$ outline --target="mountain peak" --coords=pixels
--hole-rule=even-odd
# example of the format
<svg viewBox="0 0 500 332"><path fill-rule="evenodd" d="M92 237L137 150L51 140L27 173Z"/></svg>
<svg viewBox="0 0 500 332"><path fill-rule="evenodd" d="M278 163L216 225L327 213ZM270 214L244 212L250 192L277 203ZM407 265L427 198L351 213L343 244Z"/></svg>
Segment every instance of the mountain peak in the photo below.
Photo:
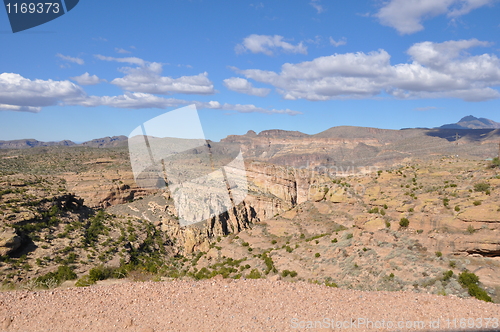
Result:
<svg viewBox="0 0 500 332"><path fill-rule="evenodd" d="M466 116L461 119L458 121L459 123L462 122L466 122L470 121L479 120L479 119L471 115L467 116Z"/></svg>
<svg viewBox="0 0 500 332"><path fill-rule="evenodd" d="M459 122L450 124L445 124L439 128L452 129L496 129L500 128L500 123L494 121L489 119L483 118L478 118L474 116L470 115L466 116L459 120Z"/></svg>

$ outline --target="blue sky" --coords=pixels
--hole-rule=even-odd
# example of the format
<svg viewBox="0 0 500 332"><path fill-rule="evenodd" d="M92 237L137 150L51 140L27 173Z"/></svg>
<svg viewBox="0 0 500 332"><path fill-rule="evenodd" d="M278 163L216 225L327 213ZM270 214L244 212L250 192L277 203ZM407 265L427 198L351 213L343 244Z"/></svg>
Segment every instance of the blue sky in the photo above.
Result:
<svg viewBox="0 0 500 332"><path fill-rule="evenodd" d="M462 116L473 115L500 121L500 59L500 5L494 0L394 0L341 1L313 0L265 1L173 0L165 1L81 0L73 10L60 18L29 30L12 34L5 9L0 9L0 140L31 138L46 141L67 139L82 141L105 136L126 135L143 122L168 111L194 103L197 107L207 139L218 140L230 134L243 134L251 129L257 132L268 129L298 130L312 135L334 126L349 125L397 129L408 127L432 127L458 121Z"/></svg>

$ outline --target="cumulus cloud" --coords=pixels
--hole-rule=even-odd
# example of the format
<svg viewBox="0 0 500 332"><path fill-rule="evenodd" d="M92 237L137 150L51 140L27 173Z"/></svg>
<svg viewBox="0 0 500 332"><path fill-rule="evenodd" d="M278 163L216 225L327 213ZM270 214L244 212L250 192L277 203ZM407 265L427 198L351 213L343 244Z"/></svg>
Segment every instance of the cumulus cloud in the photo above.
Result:
<svg viewBox="0 0 500 332"><path fill-rule="evenodd" d="M261 35L253 34L243 39L242 43L237 45L235 48L236 53L243 53L249 51L253 53L263 53L270 56L274 55L274 51L281 50L287 53L296 53L307 54L307 48L301 41L298 45L293 45L283 40L285 37L277 35L272 36L268 35Z"/></svg>
<svg viewBox="0 0 500 332"><path fill-rule="evenodd" d="M85 93L80 87L69 81L39 80L41 79L32 80L25 78L18 74L12 73L2 73L0 76L0 101L1 109L6 110L36 112L40 111L40 107L51 106L56 105L62 102L83 97Z"/></svg>
<svg viewBox="0 0 500 332"><path fill-rule="evenodd" d="M147 63L142 59L135 57L118 58L100 55L99 54L94 56L99 60L108 61L113 61L123 63L135 64L136 65L143 66Z"/></svg>
<svg viewBox="0 0 500 332"><path fill-rule="evenodd" d="M97 78L99 77L95 75L92 75L92 76L87 72L79 76L71 77L70 78L70 79L77 82L78 84L83 85L94 85L98 84L103 81L106 81L102 79Z"/></svg>
<svg viewBox="0 0 500 332"><path fill-rule="evenodd" d="M170 94L174 93L195 94L211 94L215 93L213 83L209 80L206 72L191 76L184 76L177 78L166 77L160 75L162 71L162 64L153 62L138 68L133 68L127 67L120 70L126 74L123 78L115 78L111 83L125 90L129 91L156 94Z"/></svg>
<svg viewBox="0 0 500 332"><path fill-rule="evenodd" d="M69 56L66 56L59 53L57 53L56 56L66 61L74 63L81 65L85 64L83 59Z"/></svg>
<svg viewBox="0 0 500 332"><path fill-rule="evenodd" d="M447 14L448 17L455 18L466 14L475 9L491 4L496 0L405 0L391 0L383 6L375 16L380 20L381 24L395 28L400 34L410 34L424 29L421 21L440 15Z"/></svg>
<svg viewBox="0 0 500 332"><path fill-rule="evenodd" d="M339 39L341 40L336 41L331 37L329 37L330 44L336 47L343 45L345 45L347 43L345 38Z"/></svg>
<svg viewBox="0 0 500 332"><path fill-rule="evenodd" d="M257 96L264 97L268 95L271 89L263 88L256 88L247 80L243 78L231 77L223 81L225 86L230 90L245 94Z"/></svg>
<svg viewBox="0 0 500 332"><path fill-rule="evenodd" d="M310 61L295 64L287 63L283 65L280 73L256 69L234 70L249 79L272 85L287 100L305 99L313 101L322 100L372 97L384 92L398 98L439 98L443 97L458 98L469 101L478 101L499 98L500 94L494 88L500 86L500 61L495 55L487 54L472 56L465 52L466 49L477 46L488 46L489 43L473 39L438 43L426 42L414 44L407 52L414 60L410 63L390 64L390 56L384 49L368 53L349 53L320 57Z"/></svg>

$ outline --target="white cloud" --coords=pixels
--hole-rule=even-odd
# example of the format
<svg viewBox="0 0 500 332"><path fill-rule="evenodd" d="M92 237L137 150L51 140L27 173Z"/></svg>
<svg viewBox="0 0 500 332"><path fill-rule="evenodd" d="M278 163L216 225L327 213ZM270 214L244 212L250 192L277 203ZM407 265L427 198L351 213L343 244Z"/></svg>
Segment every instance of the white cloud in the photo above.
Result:
<svg viewBox="0 0 500 332"><path fill-rule="evenodd" d="M397 98L458 98L469 101L478 101L499 98L500 93L494 88L500 86L500 59L491 54L472 56L466 53L466 49L476 46L488 46L489 43L473 39L438 43L426 42L415 44L407 51L412 58L412 63L390 64L390 55L383 50L367 53L349 53L320 57L310 61L295 64L287 63L282 66L280 73L256 69L234 70L247 78L274 86L284 99L293 100L299 99L320 100L373 97L383 92L390 94Z"/></svg>
<svg viewBox="0 0 500 332"><path fill-rule="evenodd" d="M483 6L492 4L495 0L391 0L385 4L375 16L379 18L381 24L395 28L400 34L410 34L424 29L421 21L440 15L447 14L448 17L455 18L466 14L473 10Z"/></svg>
<svg viewBox="0 0 500 332"><path fill-rule="evenodd" d="M163 109L171 107L177 107L194 103L200 109L204 108L222 110L230 110L245 113L254 113L252 112L271 114L285 114L292 115L301 114L301 112L289 110L290 109L281 110L261 108L251 104L244 105L238 104L235 105L226 103L222 105L219 101L202 102L160 97L145 93L125 93L124 95L116 96L92 96L69 102L68 105L79 105L89 107L108 106L108 107L132 109L153 108L158 108Z"/></svg>
<svg viewBox="0 0 500 332"><path fill-rule="evenodd" d="M345 45L347 43L345 38L343 36L341 40L336 41L331 37L329 37L330 44L336 47L343 45Z"/></svg>
<svg viewBox="0 0 500 332"><path fill-rule="evenodd" d="M236 53L243 53L247 51L254 53L263 53L267 55L272 56L276 50L281 50L288 53L296 53L307 54L307 48L301 41L298 45L293 45L287 42L283 41L284 37L277 35L272 36L268 35L261 35L253 34L243 39L242 43L237 45L235 48Z"/></svg>
<svg viewBox="0 0 500 332"><path fill-rule="evenodd" d="M141 66L143 66L147 63L145 61L139 58L135 57L119 58L111 57L100 55L95 55L96 58L105 61L114 61L122 63L126 63L133 64Z"/></svg>
<svg viewBox="0 0 500 332"><path fill-rule="evenodd" d="M101 82L106 81L102 79L97 78L99 77L95 75L89 76L91 75L87 72L79 76L74 77L70 77L71 80L76 81L78 84L83 85L95 85L100 83Z"/></svg>
<svg viewBox="0 0 500 332"><path fill-rule="evenodd" d="M150 93L138 92L130 92L117 96L88 96L82 88L69 81L38 80L31 80L14 73L1 73L0 78L0 111L40 112L42 107L58 105L78 105L88 107L108 106L109 107L131 109L156 108L164 109L194 103L201 108L229 110L245 113L257 112L271 114L287 114L291 115L300 114L299 112L287 109L282 110L276 109L268 109L249 104L248 105L221 103L217 101L203 102L161 97ZM76 77L91 81L100 80L94 75L86 74ZM190 84L199 80L197 76L179 78ZM200 74L202 81L206 74ZM152 62L153 66L158 65Z"/></svg>
<svg viewBox="0 0 500 332"><path fill-rule="evenodd" d="M319 4L320 0L312 0L310 3L311 6L316 9L317 13L319 14L323 12L324 12L324 10L323 6Z"/></svg>
<svg viewBox="0 0 500 332"><path fill-rule="evenodd" d="M223 81L225 86L230 90L245 94L257 96L264 97L268 95L271 89L263 88L256 88L247 80L242 78L232 77Z"/></svg>
<svg viewBox="0 0 500 332"><path fill-rule="evenodd" d="M37 80L32 80L25 78L18 74L12 73L2 73L0 76L0 103L3 110L11 110L35 112L39 111L40 107L57 105L58 103L85 96L84 92L80 87L69 81Z"/></svg>
<svg viewBox="0 0 500 332"><path fill-rule="evenodd" d="M21 106L12 105L0 104L0 111L13 111L26 112L37 113L41 111L41 107Z"/></svg>
<svg viewBox="0 0 500 332"><path fill-rule="evenodd" d="M301 112L295 111L288 109L281 110L261 108L251 104L242 105L240 104L227 104L229 103L221 104L216 101L211 101L209 102L194 102L197 107L200 108L218 109L228 111L236 111L242 113L255 113L276 114L280 114L295 115L302 114Z"/></svg>
<svg viewBox="0 0 500 332"><path fill-rule="evenodd" d="M66 61L75 63L81 65L83 65L84 64L84 60L80 58L72 57L63 55L59 53L57 53L56 56Z"/></svg>
<svg viewBox="0 0 500 332"><path fill-rule="evenodd" d="M162 71L162 64L153 62L142 67L136 68L125 67L120 70L127 74L122 78L115 78L111 83L125 90L129 91L156 94L169 94L173 93L196 94L211 94L215 93L213 83L209 80L206 72L193 76L184 76L177 78L165 77L160 75Z"/></svg>
<svg viewBox="0 0 500 332"><path fill-rule="evenodd" d="M164 109L170 107L176 107L187 103L189 102L172 98L164 98L145 93L125 93L124 95L114 96L92 96L80 99L81 100L75 100L67 104L74 105L79 105L88 107L107 106L117 108L133 109L150 108L157 108Z"/></svg>
<svg viewBox="0 0 500 332"><path fill-rule="evenodd" d="M117 53L124 54L130 54L131 52L122 48L115 48L115 50Z"/></svg>

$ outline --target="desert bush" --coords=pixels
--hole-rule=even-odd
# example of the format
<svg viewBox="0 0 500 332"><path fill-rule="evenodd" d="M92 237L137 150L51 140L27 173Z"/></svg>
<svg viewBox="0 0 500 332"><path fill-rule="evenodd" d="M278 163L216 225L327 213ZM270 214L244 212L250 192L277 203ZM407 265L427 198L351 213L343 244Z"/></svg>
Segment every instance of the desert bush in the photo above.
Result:
<svg viewBox="0 0 500 332"><path fill-rule="evenodd" d="M409 226L409 220L406 218L401 218L399 224L401 227L406 228Z"/></svg>
<svg viewBox="0 0 500 332"><path fill-rule="evenodd" d="M495 157L491 162L489 167L492 168L500 167L500 159L499 157Z"/></svg>
<svg viewBox="0 0 500 332"><path fill-rule="evenodd" d="M460 208L457 204L457 206L455 206L454 210L457 212L461 211L460 210Z"/></svg>
<svg viewBox="0 0 500 332"><path fill-rule="evenodd" d="M438 251L435 252L436 257L440 258L441 256L442 258L442 252Z"/></svg>
<svg viewBox="0 0 500 332"><path fill-rule="evenodd" d="M476 183L474 186L474 190L477 192L485 192L490 189L490 185L488 183L484 182L479 182L481 183Z"/></svg>
<svg viewBox="0 0 500 332"><path fill-rule="evenodd" d="M482 204L482 202L478 200L474 201L473 204L474 206L478 206Z"/></svg>
<svg viewBox="0 0 500 332"><path fill-rule="evenodd" d="M66 265L62 265L54 272L50 272L42 276L36 277L36 281L40 287L50 288L54 287L67 280L73 280L77 278L76 274L71 267Z"/></svg>
<svg viewBox="0 0 500 332"><path fill-rule="evenodd" d="M261 278L261 273L256 269L252 269L250 273L246 276L246 278L251 279L257 279Z"/></svg>
<svg viewBox="0 0 500 332"><path fill-rule="evenodd" d="M469 225L467 229L467 231L470 233L468 234L473 234L475 232L475 228L471 225Z"/></svg>
<svg viewBox="0 0 500 332"><path fill-rule="evenodd" d="M448 281L453 275L454 274L452 270L448 270L450 271L443 272L443 281Z"/></svg>
<svg viewBox="0 0 500 332"><path fill-rule="evenodd" d="M321 256L320 253L315 253L315 257L318 258Z"/></svg>
<svg viewBox="0 0 500 332"><path fill-rule="evenodd" d="M468 294L480 300L488 302L492 302L491 298L484 289L480 288L478 284L479 282L479 277L473 273L467 271L463 271L459 276L458 281L463 287L468 289Z"/></svg>

